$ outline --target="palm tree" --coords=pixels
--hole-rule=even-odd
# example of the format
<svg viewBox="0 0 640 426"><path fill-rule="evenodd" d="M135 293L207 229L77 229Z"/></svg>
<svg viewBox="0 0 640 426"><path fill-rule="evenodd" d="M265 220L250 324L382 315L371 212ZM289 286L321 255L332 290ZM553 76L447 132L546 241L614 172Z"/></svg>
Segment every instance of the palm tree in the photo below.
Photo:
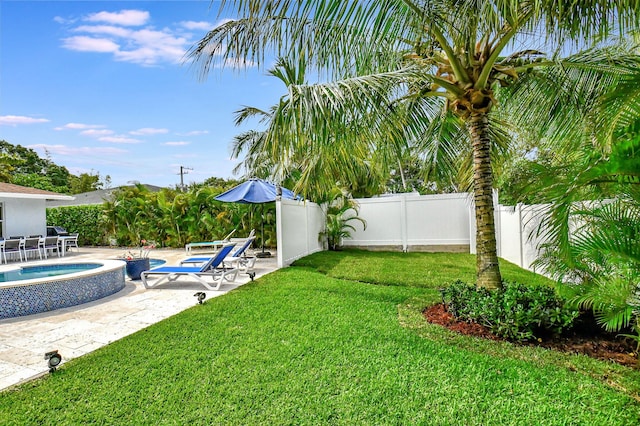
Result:
<svg viewBox="0 0 640 426"><path fill-rule="evenodd" d="M560 48L568 41L585 44L608 37L615 28L621 31L638 28L638 3L634 0L605 1L592 0L566 2L533 0L528 1L502 0L488 1L466 0L373 0L353 1L223 0L219 9L239 17L211 30L190 52L191 59L200 65L205 76L214 64L265 63L271 53L292 58L304 57L306 62L314 65L328 82L311 85L293 85L289 87L290 102L298 113L289 135L305 134L304 143L320 153L338 143L348 148L366 143L376 144L382 151L405 142L429 144L427 163L445 167L457 167L463 143L470 147L476 222L477 285L489 288L502 286L496 247L493 198L492 150L496 148L501 123L492 112L496 105L496 89L536 74L535 69L552 67L563 70L582 69L579 62L559 58ZM549 60L536 44L557 47L556 54ZM296 150L299 140L293 137L281 142L286 150ZM522 114L529 105L522 105Z"/></svg>
<svg viewBox="0 0 640 426"><path fill-rule="evenodd" d="M542 248L542 256L535 262L560 282L568 283L564 288L573 301L586 308L592 309L600 323L609 331L619 331L631 326L637 335L632 336L640 344L640 246L638 242L640 235L640 126L640 72L636 66L606 95L598 97L598 102L586 113L586 121L594 123L600 131L572 141L568 146L574 152L555 164L543 164L534 169L529 190L536 191L539 201L551 203L539 230L541 238L546 241ZM544 129L539 136L545 138Z"/></svg>
<svg viewBox="0 0 640 426"><path fill-rule="evenodd" d="M354 141L349 145L337 142L330 144L320 151L314 150L313 144L304 144L305 134L296 131L295 124L298 119L299 112L291 101L291 97L286 94L277 103L266 111L255 107L246 106L235 112L235 124L240 125L250 118L256 118L267 127L261 131L251 130L243 132L235 137L232 144L232 158L239 158L244 152L245 158L234 170L235 174L243 171L247 177L259 177L271 180L296 189L304 189L305 197L321 203L331 199L337 184L347 188L353 194L363 191L367 194L378 194L383 186L384 177L380 168L377 153L371 151L371 144L362 144L356 147ZM296 65L286 58L279 58L267 74L277 78L287 87L306 84L305 75L306 67L302 57ZM283 149L294 136L298 141L295 149ZM351 166L345 169L341 166L348 162ZM296 132L295 136L289 132Z"/></svg>
<svg viewBox="0 0 640 426"><path fill-rule="evenodd" d="M363 228L366 229L366 221L358 216L359 208L358 204L345 189L335 188L330 194L326 207L325 215L326 217L326 228L319 236L326 238L329 250L338 250L341 245L343 239L351 237L351 232L357 229L350 223L356 221L360 222ZM351 214L347 215L348 211Z"/></svg>

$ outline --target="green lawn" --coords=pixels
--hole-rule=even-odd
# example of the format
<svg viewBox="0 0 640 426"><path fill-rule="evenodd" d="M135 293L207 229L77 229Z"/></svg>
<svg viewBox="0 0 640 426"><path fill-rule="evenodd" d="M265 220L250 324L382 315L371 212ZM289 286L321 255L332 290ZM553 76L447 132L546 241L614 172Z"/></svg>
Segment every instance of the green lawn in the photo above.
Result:
<svg viewBox="0 0 640 426"><path fill-rule="evenodd" d="M517 424L634 425L640 423L640 372L584 357L460 336L422 321L421 309L439 298L437 288L460 277L472 281L474 258L466 255L365 253L352 251L340 253L320 253L297 262L296 266L273 273L222 297L211 300L81 358L67 362L58 372L0 395L0 424L155 424L401 424L472 425ZM503 271L506 279L527 278L542 284L546 281L505 263Z"/></svg>

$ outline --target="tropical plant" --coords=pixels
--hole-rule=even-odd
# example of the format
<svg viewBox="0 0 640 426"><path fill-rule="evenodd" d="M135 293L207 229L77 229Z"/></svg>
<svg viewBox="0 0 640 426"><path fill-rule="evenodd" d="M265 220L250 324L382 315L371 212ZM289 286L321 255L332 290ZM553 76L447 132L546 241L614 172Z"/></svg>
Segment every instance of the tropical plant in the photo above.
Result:
<svg viewBox="0 0 640 426"><path fill-rule="evenodd" d="M441 290L442 299L448 310L458 319L477 323L489 328L495 335L512 340L523 341L539 338L544 334L552 334L557 335L572 327L574 321L578 316L578 310L570 308L564 299L556 294L554 288L543 286L526 286L522 284L506 282L502 289L490 292L486 289L468 285L460 280Z"/></svg>
<svg viewBox="0 0 640 426"><path fill-rule="evenodd" d="M539 231L546 242L542 247L542 254L537 263L558 280L566 283L566 289L576 303L583 307L593 309L599 322L609 331L618 331L630 328L636 333L635 339L640 343L639 303L640 263L640 172L640 106L639 93L640 73L636 70L623 78L615 89L600 100L592 112L593 122L602 130L587 138L581 138L573 142L570 160L556 166L540 166L530 184L530 188L551 205Z"/></svg>
<svg viewBox="0 0 640 426"><path fill-rule="evenodd" d="M234 170L235 174L243 171L246 177L262 177L297 189L304 186L306 198L321 203L326 201L330 198L337 182L351 193L356 193L360 196L368 196L379 193L383 187L384 176L377 160L378 154L371 151L371 147L362 146L358 152L351 151L348 146L337 141L331 145L332 149L329 153L328 148L320 152L312 145L302 142L308 137L303 133L296 134L298 150L288 152L286 157L280 155L281 146L287 144L283 140L292 136L285 131L296 121L299 114L291 100L290 94L286 94L280 98L279 102L267 111L248 106L236 111L236 125L240 125L250 118L258 118L266 127L263 131L250 130L235 136L232 146L232 158L238 158L244 154L244 158ZM287 86L306 84L305 75L306 67L302 57L297 63L293 63L286 58L279 58L273 68L268 71L268 75L275 77ZM352 166L346 169L341 166L348 161Z"/></svg>
<svg viewBox="0 0 640 426"><path fill-rule="evenodd" d="M111 200L101 206L106 233L120 245L127 246L136 246L142 238L155 241L161 247L182 247L189 242L200 241L208 241L220 238L235 229L240 234L247 234L260 224L260 218L253 214L251 206L216 201L214 197L227 188L228 184L220 187L195 186L184 192L168 189L151 193L143 184L130 187L124 187L114 191ZM269 238L275 238L275 220L266 220L265 235ZM268 219L276 207L266 208L266 215Z"/></svg>
<svg viewBox="0 0 640 426"><path fill-rule="evenodd" d="M565 294L579 307L593 310L598 321L606 330L616 332L629 329L637 333L631 337L637 341L640 349L640 248L638 243L640 234L640 204L636 201L618 199L604 202L593 202L581 209L574 210L571 215L574 225L566 242L554 247L555 238L543 247L543 254L537 263L556 276L564 285ZM568 253L562 250L568 244Z"/></svg>
<svg viewBox="0 0 640 426"><path fill-rule="evenodd" d="M343 239L351 237L351 231L357 230L350 222L359 221L366 230L366 221L358 216L359 206L358 204L345 189L335 188L331 194L331 198L326 204L326 212L325 216L326 220L326 229L320 233L318 237L326 239L329 250L338 250L341 245Z"/></svg>
<svg viewBox="0 0 640 426"><path fill-rule="evenodd" d="M491 156L499 156L508 135L503 122L493 115L497 87L536 77L536 69L553 68L561 82L567 74L586 69L602 69L603 60L585 64L580 56L562 58L558 55L549 58L537 48L545 43L558 51L568 42L588 43L607 38L614 28L622 32L638 28L638 2L629 0L560 2L555 1L399 0L325 1L251 0L223 1L219 9L239 18L227 21L210 31L190 52L191 59L199 64L204 75L215 65L266 63L271 52L313 65L326 80L317 84L289 85L291 113L281 133L291 137L274 139L271 152L279 160L288 158L286 153L304 151L333 162L332 156L322 154L344 148L357 157L362 155L360 148L373 144L381 155L397 152L397 148L411 144L422 145L427 167L435 165L441 170L461 168L461 158L472 168L477 231L477 284L489 288L502 286L497 256L492 192L493 180ZM353 168L349 161L339 164L346 177ZM526 115L531 99L521 102L519 114ZM304 178L299 192L307 191ZM571 89L556 83L563 92Z"/></svg>

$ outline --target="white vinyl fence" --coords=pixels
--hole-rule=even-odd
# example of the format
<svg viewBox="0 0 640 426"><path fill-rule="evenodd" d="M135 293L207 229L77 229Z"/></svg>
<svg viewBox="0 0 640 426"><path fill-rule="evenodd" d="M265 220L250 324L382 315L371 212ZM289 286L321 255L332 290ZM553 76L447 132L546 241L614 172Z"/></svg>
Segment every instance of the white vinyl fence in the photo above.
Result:
<svg viewBox="0 0 640 426"><path fill-rule="evenodd" d="M403 194L356 200L359 205L359 216L367 222L366 230L358 221L349 222L357 229L351 232L352 237L343 241L343 246L379 250L416 251L441 251L475 253L475 216L472 195L468 193L424 195ZM325 227L325 216L322 208L315 203L286 200L276 201L278 242L278 267L287 266L300 257L325 249L318 235ZM496 193L495 199L496 211L495 215L498 252L499 256L526 269L534 270L531 264L537 258L540 239L536 236L541 217L547 206L541 205L511 207L498 205Z"/></svg>
<svg viewBox="0 0 640 426"><path fill-rule="evenodd" d="M359 216L367 222L366 230L356 221L351 222L356 229L351 238L344 240L343 245L378 250L427 251L442 251L469 252L470 236L470 215L471 201L468 193L453 194L425 195L404 194L366 199L357 199L359 206Z"/></svg>
<svg viewBox="0 0 640 426"><path fill-rule="evenodd" d="M325 216L320 206L312 202L281 199L276 201L276 224L278 249L277 254L277 267L287 266L297 259L324 249L322 242L319 238L319 233L325 229Z"/></svg>
<svg viewBox="0 0 640 426"><path fill-rule="evenodd" d="M496 223L497 222L501 225L497 229L497 237L499 241L499 256L526 269L541 273L543 271L538 271L532 265L539 255L539 245L545 242L539 235L539 231L540 223L549 206L547 205L527 205L519 204L516 206L499 206Z"/></svg>

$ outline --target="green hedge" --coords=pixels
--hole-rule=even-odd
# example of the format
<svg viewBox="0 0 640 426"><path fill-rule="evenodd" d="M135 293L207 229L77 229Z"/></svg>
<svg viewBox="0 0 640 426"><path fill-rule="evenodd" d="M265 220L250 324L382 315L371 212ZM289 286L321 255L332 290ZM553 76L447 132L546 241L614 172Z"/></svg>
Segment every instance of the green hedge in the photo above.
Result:
<svg viewBox="0 0 640 426"><path fill-rule="evenodd" d="M82 245L100 246L107 245L106 227L103 221L104 211L104 205L94 205L70 206L51 208L47 208L46 218L48 226L61 226L71 233L77 232L79 234L78 243Z"/></svg>

